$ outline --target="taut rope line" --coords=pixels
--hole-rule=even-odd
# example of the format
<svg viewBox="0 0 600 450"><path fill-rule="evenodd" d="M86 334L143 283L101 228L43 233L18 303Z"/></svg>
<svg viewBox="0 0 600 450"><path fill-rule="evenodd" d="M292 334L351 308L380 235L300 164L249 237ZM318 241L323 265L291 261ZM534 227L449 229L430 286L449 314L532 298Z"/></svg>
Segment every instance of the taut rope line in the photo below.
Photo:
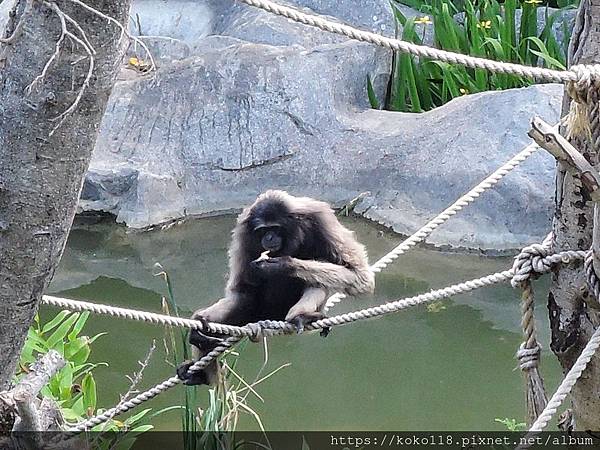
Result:
<svg viewBox="0 0 600 450"><path fill-rule="evenodd" d="M449 286L444 288L360 310L324 318L306 325L306 330L314 330L346 324L356 321L388 314L421 304L430 302L510 280L519 273L511 269ZM203 322L189 319L183 319L161 314L63 298L45 295L41 299L45 304L77 311L89 311L95 313L151 323L196 329L239 337L254 336L256 331L247 326L239 327L211 322L207 323L208 330ZM555 264L584 259L586 251L565 251L542 258L546 273ZM265 320L257 323L263 328L271 330L276 334L290 333L296 330L293 324L282 321Z"/></svg>
<svg viewBox="0 0 600 450"><path fill-rule="evenodd" d="M583 78L600 78L600 65L574 66L565 71L528 66L512 63L503 62L451 52L383 36L372 32L361 30L314 13L307 13L294 8L278 4L269 0L237 0L240 2L292 20L307 25L332 33L344 36L354 40L370 43L404 53L460 65L476 69L485 69L492 72L517 75L532 78L536 80L566 83L579 81Z"/></svg>
<svg viewBox="0 0 600 450"><path fill-rule="evenodd" d="M310 330L320 329L337 325L341 325L399 311L410 307L467 292L483 287L510 280L522 272L511 269L423 294L391 302L382 305L315 321L305 327ZM257 326L261 334L269 336L294 332L295 328L290 323L279 321L263 321L256 324L250 324L235 330L237 334L226 339L219 346L192 365L189 370L196 371L200 370L245 336L257 336ZM181 382L177 376L171 378L101 414L75 425L69 431L83 431L110 419L133 408ZM100 309L97 304L48 296L44 296L42 301L47 304L65 307L71 306L78 311L84 310L111 315L117 309L116 316L121 317L127 317L136 320L146 320L146 312L104 306ZM549 271L553 264L566 263L584 258L586 253L582 251L566 251L544 257L542 263L543 271ZM197 321L179 320L170 316L151 313L152 317L148 321L152 323L162 323L182 327L197 327L202 328L203 324ZM210 326L218 325L211 322ZM132 313L124 315L125 311Z"/></svg>
<svg viewBox="0 0 600 450"><path fill-rule="evenodd" d="M462 209L475 201L480 195L494 186L504 177L517 167L540 148L536 143L531 143L510 159L504 164L459 198L451 205L428 222L418 230L381 258L372 265L371 269L376 273L380 272L400 256L413 247L424 241L430 235L440 226L453 216L459 213ZM343 299L346 295L337 293L329 298L326 305L326 311Z"/></svg>

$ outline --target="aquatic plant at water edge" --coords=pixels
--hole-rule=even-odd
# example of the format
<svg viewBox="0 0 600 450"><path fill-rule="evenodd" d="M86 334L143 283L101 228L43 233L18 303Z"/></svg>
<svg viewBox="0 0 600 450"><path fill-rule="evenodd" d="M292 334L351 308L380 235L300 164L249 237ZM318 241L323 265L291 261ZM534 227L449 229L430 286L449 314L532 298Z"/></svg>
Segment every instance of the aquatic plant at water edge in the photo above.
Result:
<svg viewBox="0 0 600 450"><path fill-rule="evenodd" d="M186 386L184 392L184 406L181 410L182 429L184 433L184 446L185 450L229 448L236 445L231 442L223 442L231 438L231 434L223 435L201 432L235 432L241 414L247 414L253 418L261 431L266 431L259 415L250 405L250 395L264 403L263 397L257 392L256 387L289 364L285 364L265 374L269 359L267 342L263 339L264 358L262 366L252 381L247 381L236 369L238 358L247 342L242 342L237 349L227 351L221 360L224 375L217 386L208 387L208 403L205 408L201 408L199 390L205 388L197 386ZM191 358L189 352L188 331L167 326L165 330L164 342L169 364L175 367L183 361ZM181 309L177 304L171 279L162 266L157 263L155 275L164 278L168 296L162 296L162 307L163 313L180 317Z"/></svg>

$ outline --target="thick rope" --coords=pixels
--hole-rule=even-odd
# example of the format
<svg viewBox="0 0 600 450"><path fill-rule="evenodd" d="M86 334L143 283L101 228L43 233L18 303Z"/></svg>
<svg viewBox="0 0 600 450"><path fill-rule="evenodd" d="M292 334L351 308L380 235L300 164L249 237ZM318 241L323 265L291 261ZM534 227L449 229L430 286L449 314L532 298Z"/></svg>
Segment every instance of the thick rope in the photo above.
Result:
<svg viewBox="0 0 600 450"><path fill-rule="evenodd" d="M175 375L150 389L137 395L129 400L125 400L115 407L79 423L67 430L73 432L80 432L91 429L95 426L110 420L116 416L126 412L176 385L181 383L182 380ZM201 358L188 368L189 372L194 373L203 369L215 359L243 338L239 336L234 336L224 340L208 354Z"/></svg>
<svg viewBox="0 0 600 450"><path fill-rule="evenodd" d="M404 53L408 53L420 57L424 57L477 69L485 69L492 72L517 75L531 78L542 81L561 82L575 82L587 78L600 78L600 65L575 66L565 71L526 66L518 64L490 60L437 49L383 36L375 33L358 29L313 13L307 13L291 7L281 5L269 0L237 0L241 2L287 18L300 23L318 28L325 31L347 37L354 40L370 43Z"/></svg>
<svg viewBox="0 0 600 450"><path fill-rule="evenodd" d="M510 280L516 273L511 269L412 297L361 310L316 321L307 325L306 329L313 330L351 323L356 321L392 313L414 306L468 292L483 287ZM113 315L130 319L150 322L176 326L203 329L204 323L197 321L186 320L182 321L170 316L102 305L48 296L44 296L42 300L46 304L69 308L73 306L78 312L83 310L101 314ZM261 334L268 336L294 332L295 328L287 322L269 320L236 328L236 335L228 338L212 351L193 364L188 370L195 372L202 369L245 336L256 336ZM108 420L139 405L181 382L178 377L172 377L129 400L125 401L101 414L80 423L70 429L70 431L83 431ZM557 263L567 263L584 257L585 252L567 251L547 256L542 266L548 268ZM219 325L210 322L209 327Z"/></svg>
<svg viewBox="0 0 600 450"><path fill-rule="evenodd" d="M573 365L550 400L545 408L530 428L528 433L535 433L540 432L544 429L555 414L560 406L569 394L580 377L600 345L600 327L598 327ZM593 269L592 260L594 258L591 250L584 255L584 262L586 278L591 291L595 296L597 291L596 287L599 283L598 277Z"/></svg>
<svg viewBox="0 0 600 450"><path fill-rule="evenodd" d="M432 232L449 219L478 198L481 194L490 189L495 185L504 177L517 167L539 149L536 143L532 143L527 146L470 190L458 199L451 205L431 220L387 254L374 263L371 267L374 272L380 272L401 255L411 248L424 241Z"/></svg>
<svg viewBox="0 0 600 450"><path fill-rule="evenodd" d="M380 272L400 256L423 241L435 231L440 226L453 216L460 212L463 208L474 202L481 194L490 189L495 185L504 177L517 167L539 149L536 143L532 143L527 146L457 200L388 253L382 257L371 266L371 270L376 273ZM326 306L326 311L345 298L345 295L337 293L331 296L328 300Z"/></svg>
<svg viewBox="0 0 600 450"><path fill-rule="evenodd" d="M600 81L597 74L591 66L575 66L570 69L578 73L578 81L569 84L567 89L569 94L574 100L571 104L571 111L567 129L568 135L572 137L579 134L589 137L591 147L597 150L600 146ZM530 428L529 433L541 432L547 425L571 391L600 345L600 327L598 327L550 400L542 412ZM600 282L593 266L593 250L589 250L584 257L584 270L589 289L596 299L600 299Z"/></svg>
<svg viewBox="0 0 600 450"><path fill-rule="evenodd" d="M513 267L515 275L511 281L512 287L519 287L523 290L522 295L521 311L522 317L521 323L524 339L517 352L520 370L524 373L526 384L526 397L528 424L532 424L545 408L547 401L543 380L539 370L539 362L541 347L537 340L535 327L534 306L534 297L532 283L532 276L549 270L544 258L548 256L552 245L552 234L549 234L541 245L532 245L524 248L516 258Z"/></svg>
<svg viewBox="0 0 600 450"><path fill-rule="evenodd" d="M176 317L155 313L89 302L63 298L49 295L42 296L42 302L46 304L74 311L87 311L103 315L108 315L121 318L152 323L157 324L188 328L203 331L234 336L250 336L249 331L241 327L217 323L199 321L195 320Z"/></svg>
<svg viewBox="0 0 600 450"><path fill-rule="evenodd" d="M426 293L386 303L378 306L321 319L306 325L306 330L316 330L392 313L417 305L447 298L452 296L513 279L516 272L512 269L470 280ZM207 325L209 331L216 330L221 334L232 334L239 337L244 336L254 336L256 331L247 326L238 327L211 322L205 323L188 319L181 319L166 315L105 305L50 296L42 296L42 303L78 311L89 311L95 313L166 325L204 330ZM546 273L553 265L560 263L569 263L575 260L580 260L585 257L586 251L565 251L544 257L541 265ZM295 332L295 326L287 322L266 320L257 323L260 327L266 330L271 330L271 335Z"/></svg>
<svg viewBox="0 0 600 450"><path fill-rule="evenodd" d="M529 432L541 432L545 428L580 377L600 345L600 326L595 331L573 366L569 371L543 411L531 427Z"/></svg>

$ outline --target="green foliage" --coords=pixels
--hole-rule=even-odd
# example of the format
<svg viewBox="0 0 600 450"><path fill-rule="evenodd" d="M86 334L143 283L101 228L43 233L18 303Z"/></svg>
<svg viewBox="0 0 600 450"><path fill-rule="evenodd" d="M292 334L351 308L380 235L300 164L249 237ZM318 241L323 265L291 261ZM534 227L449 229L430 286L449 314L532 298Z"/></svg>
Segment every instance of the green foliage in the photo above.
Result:
<svg viewBox="0 0 600 450"><path fill-rule="evenodd" d="M495 422L501 423L501 424L505 425L508 430L513 432L517 431L521 431L525 430L526 426L526 423L521 422L517 422L517 420L513 418L506 418L502 419L498 418L495 418Z"/></svg>
<svg viewBox="0 0 600 450"><path fill-rule="evenodd" d="M190 450L195 449L199 429L197 417L198 393L198 388L194 386L184 388L184 407L180 409L184 442L184 448ZM166 327L164 340L168 358L171 365L175 367L183 361L191 359L191 355L189 355L187 339L188 333L185 329ZM155 266L158 272L154 274L163 278L167 288L168 296L162 298L162 309L164 314L171 315L171 313L180 318L180 311L175 298L172 284L168 274L158 262Z"/></svg>
<svg viewBox="0 0 600 450"><path fill-rule="evenodd" d="M41 391L41 395L55 401L60 408L62 414L67 423L76 423L103 412L102 408L97 410L98 396L96 383L92 371L99 366L107 366L106 362L94 364L88 361L91 351L91 344L106 333L102 333L89 337L81 334L89 316L89 312L77 313L66 311L61 311L47 323L41 324L38 314L29 330L20 358L19 366L16 376L16 381L26 374L30 365L50 350L56 350L65 358L66 364L49 382ZM94 447L103 450L115 449L126 450L130 448L138 435L153 428L153 426L145 422L165 410L158 411L149 416L150 409L146 409L122 421L114 419L93 428L94 431L128 432L126 433L103 435L95 438Z"/></svg>
<svg viewBox="0 0 600 450"><path fill-rule="evenodd" d="M391 0L396 26L396 35L403 40L422 45L427 27L433 27L434 44L436 48L489 59L564 70L566 63L566 46L558 43L551 30L560 11L550 15L546 8L546 19L544 28L538 32L537 15L540 0L506 0L501 3L497 0L468 0L452 2L448 0L402 0L401 3L421 11L424 16L417 18L406 18L398 7L399 0ZM390 81L385 102L380 101L376 96L370 79L367 80L367 92L371 107L377 107L383 103L386 109L398 111L422 112L441 105L458 96L488 90L495 90L529 86L532 80L512 75L490 73L480 69L472 69L397 52L393 55ZM568 42L570 30L563 29L564 41ZM522 14L519 27L516 20L517 10Z"/></svg>
<svg viewBox="0 0 600 450"><path fill-rule="evenodd" d="M95 413L97 406L97 392L92 370L105 363L97 364L89 363L90 345L104 333L99 334L91 338L80 334L89 316L89 312L77 313L62 311L46 324L41 324L38 315L29 331L25 344L22 350L17 378L21 377L27 370L28 366L50 350L57 350L67 361L65 367L59 371L41 391L42 396L53 399L60 407L64 417L68 421L78 421L91 416Z"/></svg>

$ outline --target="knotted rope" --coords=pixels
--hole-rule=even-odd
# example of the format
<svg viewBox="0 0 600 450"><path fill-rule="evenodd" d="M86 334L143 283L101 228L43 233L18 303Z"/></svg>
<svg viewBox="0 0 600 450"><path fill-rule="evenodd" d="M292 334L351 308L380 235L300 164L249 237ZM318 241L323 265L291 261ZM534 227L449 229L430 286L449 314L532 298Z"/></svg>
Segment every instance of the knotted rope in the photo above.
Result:
<svg viewBox="0 0 600 450"><path fill-rule="evenodd" d="M551 265L547 258L552 246L552 234L549 234L542 244L535 244L524 248L515 258L513 269L514 275L511 281L511 286L522 288L521 307L521 323L524 339L519 348L516 355L519 362L519 366L525 377L526 383L526 397L528 424L532 424L546 406L547 400L543 380L539 370L539 362L541 347L537 340L536 333L534 310L534 294L532 284L532 277L546 272L550 270Z"/></svg>
<svg viewBox="0 0 600 450"><path fill-rule="evenodd" d="M595 271L593 264L594 254L592 249L590 249L585 258L584 263L584 270L586 277L586 281L589 289L596 299L600 299L600 281Z"/></svg>
<svg viewBox="0 0 600 450"><path fill-rule="evenodd" d="M306 330L314 330L351 323L357 321L397 312L407 308L464 293L483 287L510 280L517 274L520 278L526 270L515 271L511 269L425 293L412 297L390 302L377 306L315 321L306 326ZM176 326L202 329L207 326L211 329L219 324L187 320L183 321L166 315L152 314L148 318L146 312L117 308L60 298L44 296L43 301L49 304L57 304L64 307L75 306L78 311L85 310L110 315L117 310L115 316L168 324ZM267 320L241 327L233 327L236 334L224 340L221 344L190 367L192 371L201 370L226 350L246 336L270 336L295 332L295 327L287 322ZM101 414L74 426L70 431L82 431L106 421L136 406L181 382L178 377L172 377L131 399L120 404ZM586 252L566 251L544 257L536 266L548 271L556 263L566 263L584 258Z"/></svg>
<svg viewBox="0 0 600 450"><path fill-rule="evenodd" d="M569 96L573 99L570 106L570 111L567 122L567 136L570 140L575 137L586 138L590 141L591 148L597 151L600 146L600 66L576 65L569 69L576 74L576 79L566 85ZM562 403L569 394L591 359L600 345L600 326L595 331L583 350L563 380L555 393L530 428L530 434L542 431L547 425ZM600 299L600 283L593 267L593 251L591 250L584 254L584 271L589 289L596 299Z"/></svg>
<svg viewBox="0 0 600 450"><path fill-rule="evenodd" d="M600 147L600 65L574 65L569 69L576 74L576 79L567 84L567 91L570 97L574 100L570 106L570 112L567 118L567 137L570 138L577 136L587 137L590 141L591 147L597 149Z"/></svg>
<svg viewBox="0 0 600 450"><path fill-rule="evenodd" d="M580 377L600 345L600 326L595 331L583 350L542 412L530 428L529 433L535 433L543 431L562 403L569 394ZM592 261L593 255L591 250L586 252L584 265L586 266L585 272L588 284L591 292L598 292L595 288L599 283L598 277L593 269Z"/></svg>

